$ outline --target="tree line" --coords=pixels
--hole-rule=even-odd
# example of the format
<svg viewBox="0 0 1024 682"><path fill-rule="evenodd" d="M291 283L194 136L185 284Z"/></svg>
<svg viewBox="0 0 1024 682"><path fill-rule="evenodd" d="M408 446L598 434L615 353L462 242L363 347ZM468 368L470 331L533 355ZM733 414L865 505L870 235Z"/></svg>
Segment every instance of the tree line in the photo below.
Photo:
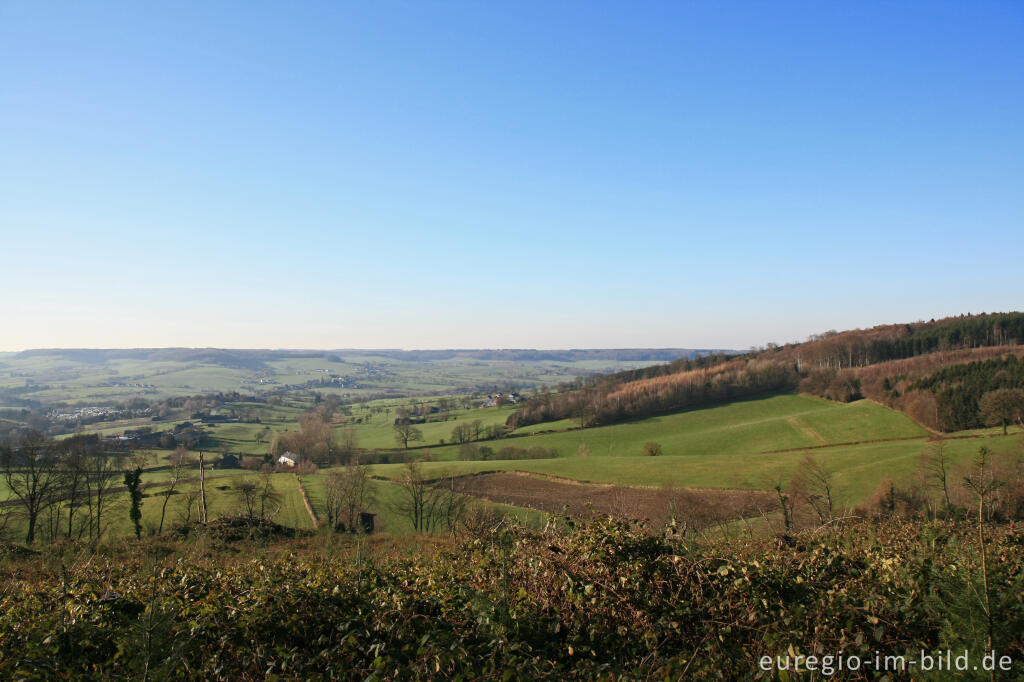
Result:
<svg viewBox="0 0 1024 682"><path fill-rule="evenodd" d="M791 389L846 403L866 396L900 410L934 429L950 431L987 425L1007 425L1019 419L1016 390L1024 388L1021 363L1012 345L1024 341L1024 312L952 317L943 320L816 335L803 344L772 345L743 355L710 355L692 359L682 358L668 364L582 379L528 399L508 420L507 427L514 428L563 419L575 420L580 429ZM966 362L972 354L995 356L984 361ZM900 361L913 364L909 369L900 368Z"/></svg>
<svg viewBox="0 0 1024 682"><path fill-rule="evenodd" d="M867 366L892 360L908 358L956 349L1014 345L1024 343L1024 313L1012 312L995 314L965 315L936 321L880 326L871 329L846 331L841 333L832 330L812 337L806 342L786 345L768 344L767 349L759 349L754 353L760 357L794 361L802 372L820 368L840 369Z"/></svg>
<svg viewBox="0 0 1024 682"><path fill-rule="evenodd" d="M507 426L514 428L555 420L572 419L581 428L607 424L777 391L794 389L799 379L795 366L790 363L746 358L733 358L716 361L687 361L676 366L693 366L697 368L671 373L650 372L645 378L629 380L636 372L622 373L585 383L575 390L558 393L546 393L528 399L518 411L509 416Z"/></svg>
<svg viewBox="0 0 1024 682"><path fill-rule="evenodd" d="M912 389L929 391L935 395L939 424L945 430L950 431L990 426L1002 426L1005 430L1008 424L1020 420L1024 413L1024 362L1014 354L1005 357L941 368L914 383Z"/></svg>
<svg viewBox="0 0 1024 682"><path fill-rule="evenodd" d="M3 479L12 497L0 510L5 525L15 510L20 511L25 521L25 542L30 545L41 535L49 539L60 537L95 540L101 538L107 526L114 493L123 485L130 491L138 487L137 472L141 468L128 451L112 449L95 435L74 436L61 441L54 441L37 431L28 431L0 447L0 464ZM132 497L136 508L140 498Z"/></svg>

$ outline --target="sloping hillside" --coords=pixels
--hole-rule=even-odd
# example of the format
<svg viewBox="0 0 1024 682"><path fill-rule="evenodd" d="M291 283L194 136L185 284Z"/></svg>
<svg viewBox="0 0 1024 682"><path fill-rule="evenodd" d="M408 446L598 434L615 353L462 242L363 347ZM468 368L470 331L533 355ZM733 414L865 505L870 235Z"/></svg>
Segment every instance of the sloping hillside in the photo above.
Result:
<svg viewBox="0 0 1024 682"><path fill-rule="evenodd" d="M846 502L860 504L885 477L901 478L912 475L931 435L904 415L866 400L845 404L800 395L786 394L754 398L581 430L570 420L519 429L514 437L488 443L499 454L502 447L528 448L539 447L557 452L561 456L545 459L461 461L459 446L430 446L431 455L438 460L422 464L433 475L511 470L624 485L683 488L699 487L765 489L790 478L809 453L836 473L836 494ZM952 459L966 458L983 442L1000 451L1017 447L1019 436L987 438L989 433L950 442L948 451ZM382 464L371 467L376 474L387 477L401 477L401 464ZM647 441L658 442L663 453L659 456L642 456Z"/></svg>
<svg viewBox="0 0 1024 682"><path fill-rule="evenodd" d="M584 380L567 390L534 397L507 420L515 428L562 419L576 419L581 427L606 424L791 389L843 402L867 397L904 412L931 429L948 431L979 427L989 422L980 405L984 394L1001 389L1024 389L1020 344L1024 344L1024 312L969 316L816 335L806 342L770 347L739 356L714 355ZM1024 393L1022 397L1018 418L1024 417Z"/></svg>

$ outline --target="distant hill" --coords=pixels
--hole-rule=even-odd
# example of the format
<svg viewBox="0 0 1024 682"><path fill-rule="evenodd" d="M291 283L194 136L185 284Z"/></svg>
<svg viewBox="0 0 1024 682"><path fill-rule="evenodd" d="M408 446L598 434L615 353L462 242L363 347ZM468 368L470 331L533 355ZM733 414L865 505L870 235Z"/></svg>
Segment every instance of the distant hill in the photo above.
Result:
<svg viewBox="0 0 1024 682"><path fill-rule="evenodd" d="M682 358L667 364L615 373L581 381L575 391L540 396L527 401L508 421L513 427L560 419L577 418L581 425L604 424L773 392L794 390L843 402L865 397L902 411L930 429L948 431L982 426L981 397L998 389L1024 389L1024 312L958 316L935 320L819 334L804 342L771 347L739 355L721 354ZM1016 414L1024 413L1024 404Z"/></svg>
<svg viewBox="0 0 1024 682"><path fill-rule="evenodd" d="M237 369L262 369L267 361L287 357L323 357L326 352L253 350L205 348L138 348L136 349L37 349L23 351L15 354L15 358L47 357L91 364L105 364L114 360L129 359L150 362L172 362L205 364Z"/></svg>
<svg viewBox="0 0 1024 682"><path fill-rule="evenodd" d="M59 402L85 406L118 404L137 397L151 400L162 397L239 391L245 393L287 392L308 390L329 391L363 399L418 395L487 393L555 386L578 378L627 368L663 363L678 357L698 358L719 352L712 349L661 348L655 349L458 349L436 350L367 349L310 350L306 349L140 348L121 349L56 349L50 348L0 355L0 407L39 409Z"/></svg>
<svg viewBox="0 0 1024 682"><path fill-rule="evenodd" d="M362 351L386 357L410 361L432 361L456 358L498 361L534 361L573 362L595 360L622 362L640 362L644 361L667 362L683 357L693 358L724 353L734 353L738 351L715 349L662 348L664 349L578 349L556 350L517 349L423 350L392 350Z"/></svg>
<svg viewBox="0 0 1024 682"><path fill-rule="evenodd" d="M312 350L276 350L197 348L138 348L134 349L32 349L13 354L16 358L45 357L60 358L89 364L103 364L115 359L131 359L155 362L165 361L207 364L239 369L261 369L268 361L301 358L329 358L348 353L385 357L412 362L426 362L448 360L457 358L496 361L535 361L570 362L593 360L624 362L667 362L681 357L692 358L737 351L718 349L663 348L659 349L576 349L554 350L516 349L459 349L437 350L363 349Z"/></svg>

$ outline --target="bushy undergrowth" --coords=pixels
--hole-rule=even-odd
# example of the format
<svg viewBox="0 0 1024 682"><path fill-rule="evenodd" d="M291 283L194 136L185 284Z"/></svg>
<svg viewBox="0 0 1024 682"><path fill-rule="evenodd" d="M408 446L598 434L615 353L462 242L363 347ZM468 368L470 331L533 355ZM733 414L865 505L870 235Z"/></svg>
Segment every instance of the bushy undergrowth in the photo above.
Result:
<svg viewBox="0 0 1024 682"><path fill-rule="evenodd" d="M0 678L111 677L262 679L266 677L364 679L529 679L533 678L748 679L756 675L758 658L791 652L873 656L876 651L899 654L954 647L985 651L989 626L978 596L982 585L976 535L969 525L864 522L791 536L696 545L669 541L638 528L609 520L542 531L499 526L449 544L406 551L371 549L376 541L320 536L231 551L146 540L73 560L71 552L5 561L0 606ZM1010 525L992 533L987 549L995 649L1016 661L1012 676L1024 675L1024 532ZM163 560L142 559L162 548Z"/></svg>

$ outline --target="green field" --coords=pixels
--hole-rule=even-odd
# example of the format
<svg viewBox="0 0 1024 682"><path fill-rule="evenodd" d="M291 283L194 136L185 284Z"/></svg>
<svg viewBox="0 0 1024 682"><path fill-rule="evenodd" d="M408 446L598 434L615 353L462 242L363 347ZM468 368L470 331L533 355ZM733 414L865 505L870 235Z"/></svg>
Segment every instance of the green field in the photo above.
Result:
<svg viewBox="0 0 1024 682"><path fill-rule="evenodd" d="M425 439L408 450L413 458L428 448L436 460L423 465L431 476L505 470L517 470L589 481L653 487L746 488L767 489L788 481L809 453L834 472L835 496L841 505L864 504L885 477L904 482L913 478L932 435L902 414L865 400L843 404L800 395L780 394L605 426L579 429L569 420L524 427L505 439L479 443L493 448L541 446L561 454L553 459L459 461L459 447L449 443L454 425L480 420L483 425L503 424L515 407L454 409L449 420L420 425ZM314 405L310 399L294 399L283 405L228 404L224 408L253 410L263 423L221 423L210 429L219 446L240 453L263 454L270 442L255 443L256 432L268 428L272 434L298 428L297 417ZM336 428L355 428L360 448L395 451L393 428L395 409L410 404L408 399L385 399L351 406L351 415L339 415ZM384 480L374 482L378 532L400 535L411 533L410 523L395 510L400 492L397 485L387 481L400 475L400 464L371 465L370 472ZM945 441L953 464L967 462L984 443L998 453L1024 452L1020 434L1002 437L995 428L957 434ZM314 526L304 507L295 475L282 473L272 477L283 502L274 520L300 529ZM234 477L255 475L242 471L211 471L207 482L210 517L237 512L238 502L230 487ZM302 476L314 510L322 519L324 474ZM163 498L158 488L147 490L143 509L145 525L156 525ZM132 532L124 501L111 516L110 534L121 535ZM186 495L176 494L168 505L168 524L178 518ZM166 481L170 474L164 468L145 472L144 483ZM503 510L537 524L542 516L535 512L507 507ZM641 456L645 442L659 442L664 453L656 458ZM166 465L167 451L152 452L152 467ZM196 487L195 481L181 485L181 494ZM105 432L123 428L100 424ZM9 496L6 488L0 490L0 500ZM419 401L430 403L437 399L425 397Z"/></svg>
<svg viewBox="0 0 1024 682"><path fill-rule="evenodd" d="M585 480L647 486L769 488L791 476L808 453L834 470L837 496L843 503L860 504L886 476L898 481L912 476L930 435L904 415L864 400L842 405L800 395L779 395L604 427L548 433L509 439L491 445L542 446L573 454L550 460L456 461L457 447L431 448L441 461L424 463L434 475L513 469ZM1001 437L994 429L956 434L973 437L948 439L947 451L955 461L967 461L983 443L997 452L1012 452L1021 447L1021 435ZM654 458L640 456L644 441L661 442L665 454ZM397 477L401 464L372 466L375 476ZM581 443L590 451L589 456L576 456ZM555 424L568 429L568 421Z"/></svg>
<svg viewBox="0 0 1024 682"><path fill-rule="evenodd" d="M453 410L451 418L446 421L430 422L416 425L423 435L423 440L412 445L417 448L428 447L432 448L440 446L442 442L451 443L452 430L456 425L479 420L484 427L503 424L516 408L513 404L502 407L461 409ZM389 449L397 447L394 435L394 414L372 414L362 410L356 410L354 414L370 420L368 424L353 424L360 447L374 449ZM395 406L407 401L390 401Z"/></svg>
<svg viewBox="0 0 1024 682"><path fill-rule="evenodd" d="M447 461L423 463L425 470L433 476L503 470L518 470L591 481L643 486L749 488L769 489L778 482L785 483L799 467L801 461L808 453L835 471L835 492L837 500L850 505L862 504L883 479L904 480L913 475L927 440L917 439L764 454L675 455L652 458L634 457L569 457L546 460L474 461L469 462ZM1021 448L1020 435L951 440L947 447L951 458L960 463L969 461L980 445L986 445L998 453L1011 453ZM373 474L385 477L399 477L401 464L372 465Z"/></svg>
<svg viewBox="0 0 1024 682"><path fill-rule="evenodd" d="M397 510L402 500L402 492L398 484L380 480L371 482L375 502L369 509L376 514L375 523L375 532L393 535L408 535L413 533L411 522ZM325 474L318 475L305 475L301 477L315 511L321 519L325 518L323 502ZM485 506L512 516L529 525L537 525L543 522L544 514L535 511L485 502L480 502Z"/></svg>
<svg viewBox="0 0 1024 682"><path fill-rule="evenodd" d="M485 443L496 449L505 445L526 448L536 445L555 449L564 457L576 456L582 444L592 456L628 457L641 455L645 442L652 441L662 444L665 456L700 456L726 454L750 454L827 445L908 438L924 438L928 433L904 415L867 401L842 404L800 395L786 394L742 401L606 426L578 429L576 423L568 420L541 424L517 430L511 438ZM451 445L441 446L428 437L419 447L430 447L432 453L440 459L457 459L459 447ZM493 408L473 411L459 417L459 422L475 418L481 413L493 423L503 421L507 413ZM431 434L449 433L456 422L448 422L446 426L432 430ZM391 425L382 425L378 438L383 443Z"/></svg>
<svg viewBox="0 0 1024 682"><path fill-rule="evenodd" d="M224 515L232 515L239 512L240 505L237 497L232 490L233 483L243 477L256 478L255 474L241 470L207 471L206 481L208 513L211 519ZM281 495L280 510L274 518L279 522L296 528L312 528L313 524L302 503L297 483L293 474L273 474L273 486ZM110 496L103 519L106 537L126 536L135 533L129 515L127 494L120 492ZM198 471L192 469L185 474L189 480L181 481L177 486L167 505L165 530L182 520L189 491L198 491ZM144 532L155 530L158 526L166 489L163 485L143 489L142 511ZM169 480L170 474L164 470L143 472L142 484L164 483ZM17 514L6 530L8 537L19 538L24 532L24 520ZM0 483L0 499L9 498L11 493ZM119 475L115 480L117 487L121 487L121 480ZM194 507L190 518L197 519Z"/></svg>
<svg viewBox="0 0 1024 682"><path fill-rule="evenodd" d="M483 443L496 449L505 445L526 448L536 445L556 449L563 457L575 456L582 443L594 457L640 455L647 441L659 442L667 455L695 454L724 452L753 453L835 444L927 436L927 432L902 414L866 401L842 404L800 395L777 395L607 426L580 430L577 423L567 420L541 424L519 429L507 439ZM438 459L458 459L458 446L452 444L451 436L454 426L479 420L485 426L503 424L516 408L510 405L498 408L453 409L451 420L418 425L424 440L410 445L410 450L428 448ZM393 427L394 413L376 414L356 407L352 416L364 419L364 423L351 425L357 435L359 447L369 449L396 449ZM217 436L238 438L239 451L254 452L253 444L242 440L259 429L255 425L230 424L218 426ZM280 430L294 427L294 423L265 421L265 425ZM380 401L393 408L407 401Z"/></svg>

